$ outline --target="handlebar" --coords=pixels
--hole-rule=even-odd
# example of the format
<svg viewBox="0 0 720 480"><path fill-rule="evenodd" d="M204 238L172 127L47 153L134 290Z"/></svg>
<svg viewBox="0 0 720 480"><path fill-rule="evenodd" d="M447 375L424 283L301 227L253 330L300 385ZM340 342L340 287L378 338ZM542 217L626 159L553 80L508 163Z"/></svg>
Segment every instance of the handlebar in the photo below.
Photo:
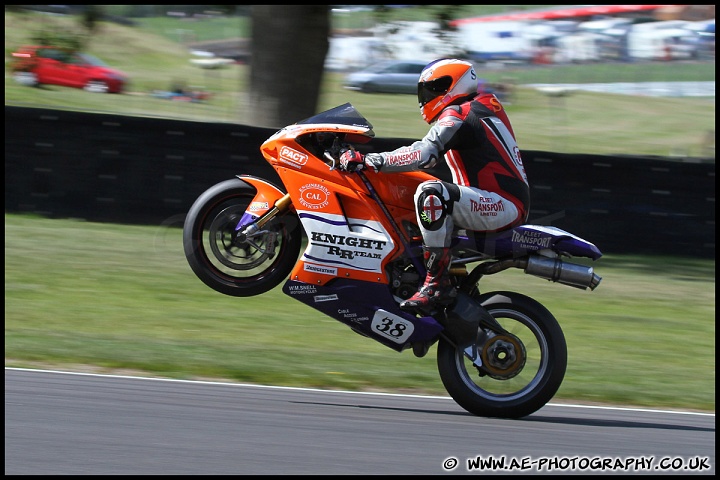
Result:
<svg viewBox="0 0 720 480"><path fill-rule="evenodd" d="M334 170L337 168L339 159L335 158L329 150L325 150L324 154L324 158L329 161L324 163L328 164L330 166L330 170Z"/></svg>
<svg viewBox="0 0 720 480"><path fill-rule="evenodd" d="M329 165L331 170L335 170L339 165L339 158L342 151L346 150L350 150L355 151L355 147L351 144L342 142L336 137L333 142L329 149L324 150L324 159L328 161L324 162Z"/></svg>

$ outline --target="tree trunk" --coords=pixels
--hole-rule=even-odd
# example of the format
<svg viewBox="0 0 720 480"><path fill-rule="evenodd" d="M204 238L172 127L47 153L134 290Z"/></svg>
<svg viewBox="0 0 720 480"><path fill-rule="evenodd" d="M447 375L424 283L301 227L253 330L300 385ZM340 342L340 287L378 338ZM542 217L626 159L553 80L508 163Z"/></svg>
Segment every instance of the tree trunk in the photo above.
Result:
<svg viewBox="0 0 720 480"><path fill-rule="evenodd" d="M323 77L325 58L329 47L330 21L330 7L326 5L252 5L252 23L250 74L247 118L241 119L243 123L261 127L279 128L314 115L316 111Z"/></svg>

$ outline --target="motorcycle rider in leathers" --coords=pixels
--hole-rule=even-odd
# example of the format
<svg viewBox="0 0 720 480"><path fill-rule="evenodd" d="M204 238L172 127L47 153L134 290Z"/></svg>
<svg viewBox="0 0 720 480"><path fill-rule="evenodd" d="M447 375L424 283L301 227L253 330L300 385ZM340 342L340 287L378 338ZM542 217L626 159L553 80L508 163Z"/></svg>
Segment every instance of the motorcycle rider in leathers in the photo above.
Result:
<svg viewBox="0 0 720 480"><path fill-rule="evenodd" d="M499 232L527 222L529 210L529 185L511 124L501 103L494 94L478 92L478 80L473 64L457 59L440 59L428 64L420 75L418 85L418 100L423 119L432 126L423 139L389 152L363 154L351 149L343 151L340 157L341 168L348 171L371 167L377 172L399 172L433 168L444 158L452 176L453 183L438 180L425 181L418 186L414 196L416 215L423 239L423 251L427 272L424 283L414 295L400 304L401 310L428 315L435 307L451 305L456 294L449 277L451 236L454 227L481 232Z"/></svg>

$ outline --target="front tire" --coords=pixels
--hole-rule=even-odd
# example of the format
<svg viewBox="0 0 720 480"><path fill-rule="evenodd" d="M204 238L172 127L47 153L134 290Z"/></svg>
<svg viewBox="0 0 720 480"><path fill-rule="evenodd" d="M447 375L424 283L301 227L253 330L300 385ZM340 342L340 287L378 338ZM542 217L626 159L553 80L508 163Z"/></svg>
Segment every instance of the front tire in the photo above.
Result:
<svg viewBox="0 0 720 480"><path fill-rule="evenodd" d="M543 407L555 395L563 380L567 365L567 347L563 332L555 317L541 304L527 296L513 292L491 292L475 297L508 333L484 339L478 349L482 364L479 368L462 352L442 337L438 345L437 361L440 377L448 393L461 407L478 416L508 418L520 418L531 414Z"/></svg>
<svg viewBox="0 0 720 480"><path fill-rule="evenodd" d="M234 178L220 183L208 189L193 204L186 217L183 230L184 253L191 268L201 281L211 288L226 295L240 297L259 295L272 289L286 279L297 261L301 249L302 231L299 220L293 211L275 217L263 226L250 242L237 240L234 229L256 195L255 188L240 179Z"/></svg>

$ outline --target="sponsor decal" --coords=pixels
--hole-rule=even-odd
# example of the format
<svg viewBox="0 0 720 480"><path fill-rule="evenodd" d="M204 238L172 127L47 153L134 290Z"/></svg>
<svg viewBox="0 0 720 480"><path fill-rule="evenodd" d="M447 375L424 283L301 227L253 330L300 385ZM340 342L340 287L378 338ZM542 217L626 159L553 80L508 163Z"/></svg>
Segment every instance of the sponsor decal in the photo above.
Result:
<svg viewBox="0 0 720 480"><path fill-rule="evenodd" d="M387 241L357 237L337 235L321 232L311 232L311 241L316 242L337 245L345 245L353 247L357 247L367 249L371 249L382 250L387 243Z"/></svg>
<svg viewBox="0 0 720 480"><path fill-rule="evenodd" d="M324 208L329 204L330 192L326 187L320 184L306 184L300 188L300 202L304 207L312 210L316 210Z"/></svg>
<svg viewBox="0 0 720 480"><path fill-rule="evenodd" d="M381 309L378 309L373 317L371 324L371 330L377 334L387 338L396 343L400 344L405 343L412 334L414 330L414 325L409 321L401 317Z"/></svg>
<svg viewBox="0 0 720 480"><path fill-rule="evenodd" d="M298 168L306 164L308 157L307 155L292 148L287 146L283 146L280 151L279 156L281 161L282 161Z"/></svg>
<svg viewBox="0 0 720 480"><path fill-rule="evenodd" d="M394 154L390 154L386 156L386 161L387 165L400 166L408 165L419 162L421 157L421 152L418 150L412 150L404 152L399 152Z"/></svg>
<svg viewBox="0 0 720 480"><path fill-rule="evenodd" d="M530 249L536 249L549 248L552 237L544 236L539 232L526 231L521 233L513 230L512 237L512 243L519 243L522 247Z"/></svg>
<svg viewBox="0 0 720 480"><path fill-rule="evenodd" d="M368 272L383 272L382 262L394 250L394 243L382 224L373 220L353 218L347 218L343 215L329 214L322 212L305 213L301 211L300 216L303 226L308 236L308 242L303 258L318 265L327 265Z"/></svg>
<svg viewBox="0 0 720 480"><path fill-rule="evenodd" d="M354 323L359 324L365 321L369 321L369 317L367 316L358 317L357 313L349 311L351 309L338 309L337 313L346 319Z"/></svg>
<svg viewBox="0 0 720 480"><path fill-rule="evenodd" d="M317 295L313 297L316 303L321 302L331 301L338 300L338 296L336 294L332 294L330 295Z"/></svg>
<svg viewBox="0 0 720 480"><path fill-rule="evenodd" d="M382 254L371 251L378 250L382 251L387 243L386 241L357 237L331 234L322 232L310 232L311 237L310 239L313 244L328 246L327 254L347 259L353 259L357 257L363 257L379 259L382 258ZM338 245L343 246L353 247L353 249L340 248Z"/></svg>
<svg viewBox="0 0 720 480"><path fill-rule="evenodd" d="M364 322L369 320L369 317L367 316L362 316L364 317L351 318L347 319L354 323L360 325Z"/></svg>
<svg viewBox="0 0 720 480"><path fill-rule="evenodd" d="M481 212L482 215L489 216L497 216L498 212L502 212L505 211L504 204L501 200L494 202L492 198L480 196L477 201L470 198L471 212Z"/></svg>
<svg viewBox="0 0 720 480"><path fill-rule="evenodd" d="M290 295L313 294L317 293L317 289L316 286L307 284L309 285L292 285L288 287L288 291Z"/></svg>
<svg viewBox="0 0 720 480"><path fill-rule="evenodd" d="M357 313L349 311L351 310L349 309L338 309L338 314L343 316L343 318L350 319L357 319L358 317ZM367 321L367 317L363 317L366 319Z"/></svg>
<svg viewBox="0 0 720 480"><path fill-rule="evenodd" d="M337 276L337 268L321 266L319 265L304 263L304 270L309 272L316 273L324 274L326 275Z"/></svg>
<svg viewBox="0 0 720 480"><path fill-rule="evenodd" d="M455 122L452 120L448 118L438 121L437 124L438 126L449 127L451 127L455 125Z"/></svg>
<svg viewBox="0 0 720 480"><path fill-rule="evenodd" d="M267 202L252 202L249 206L247 210L251 212L261 210L265 210L269 209L269 203Z"/></svg>
<svg viewBox="0 0 720 480"><path fill-rule="evenodd" d="M490 107L492 111L496 113L501 111L503 108L501 104L498 99L494 96L490 99L489 103L490 103L489 107Z"/></svg>

